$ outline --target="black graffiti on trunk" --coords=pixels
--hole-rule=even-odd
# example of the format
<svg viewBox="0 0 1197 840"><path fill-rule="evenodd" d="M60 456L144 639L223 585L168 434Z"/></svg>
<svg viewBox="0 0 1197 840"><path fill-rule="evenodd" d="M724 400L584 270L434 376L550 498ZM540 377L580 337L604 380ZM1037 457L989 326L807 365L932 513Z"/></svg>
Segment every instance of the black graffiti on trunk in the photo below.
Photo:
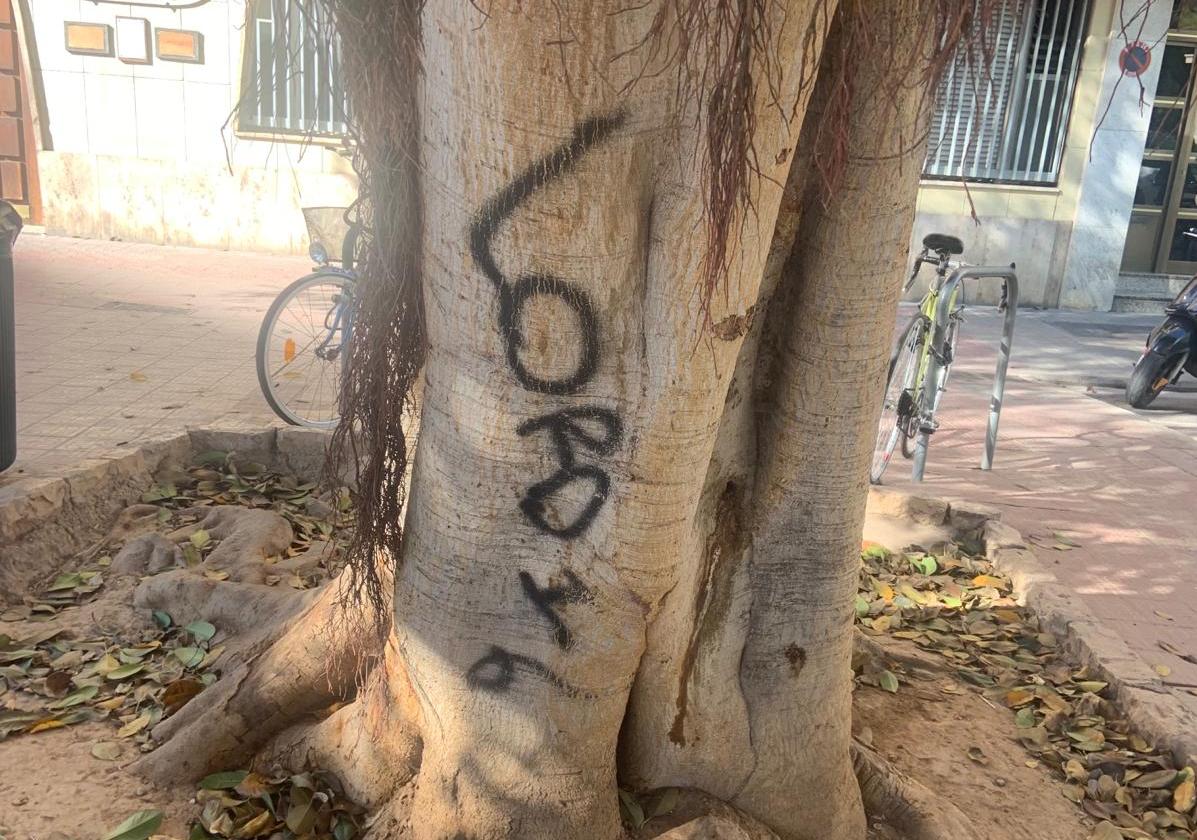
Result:
<svg viewBox="0 0 1197 840"><path fill-rule="evenodd" d="M526 421L515 430L522 437L544 430L548 432L555 446L559 467L552 476L529 487L519 506L527 518L540 530L563 539L572 539L587 530L606 500L610 487L609 475L594 465L577 463L575 446L600 456L612 454L622 438L622 424L616 412L600 407L589 406L564 409L546 416ZM584 507L570 523L563 525L551 524L546 517L546 499L576 481L590 481L594 488ZM593 435L577 421L595 421L603 428L601 436Z"/></svg>
<svg viewBox="0 0 1197 840"><path fill-rule="evenodd" d="M480 209L470 229L470 248L475 263L495 288L499 301L498 322L508 364L520 386L535 392L559 396L576 393L595 376L601 344L598 316L588 295L561 278L546 274L525 273L512 282L500 271L491 247L499 228L531 195L571 170L582 156L612 135L624 123L625 113L618 111L610 115L590 118L577 126L569 140L528 167ZM540 531L566 541L578 537L590 527L608 497L611 482L608 473L594 463L580 463L577 456L582 450L598 458L611 455L622 440L623 422L613 410L597 406L567 407L521 423L515 431L521 438L545 431L552 442L558 462L557 472L529 487L518 505L527 520ZM572 371L555 377L540 376L528 369L521 354L527 342L522 328L525 306L536 297L553 297L564 303L576 319L581 342ZM538 660L492 644L489 652L472 665L465 675L468 687L498 694L510 690L520 668L535 673L571 696L584 694ZM558 609L563 604L591 599L591 593L571 569L561 571L565 582L540 587L527 571L518 572L524 594L551 626L555 642L564 651L573 645L573 636ZM579 512L567 523L550 521L549 499L579 482L590 483L590 492Z"/></svg>
<svg viewBox="0 0 1197 840"><path fill-rule="evenodd" d="M590 118L576 127L570 140L529 166L506 187L486 202L476 216L470 230L471 255L483 273L494 285L499 297L499 328L504 341L508 362L520 384L531 391L559 395L576 393L594 374L598 362L599 340L597 319L588 295L561 279L550 275L532 274L522 275L512 284L501 272L492 252L492 243L500 225L532 195L550 182L568 172L584 154L611 136L623 123L626 116L620 111L610 115ZM569 375L551 379L538 377L526 368L519 354L525 342L521 324L523 310L528 301L537 295L556 296L573 310L578 320L583 344L576 367Z"/></svg>
<svg viewBox="0 0 1197 840"><path fill-rule="evenodd" d="M567 650L572 644L572 637L568 627L554 608L557 604L574 603L585 600L590 597L590 592L572 570L566 569L561 572L566 581L565 585L550 585L544 588L539 587L528 572L520 571L519 576L525 595L553 627L554 637L559 647Z"/></svg>
<svg viewBox="0 0 1197 840"><path fill-rule="evenodd" d="M488 654L473 664L465 676L469 687L495 693L505 693L515 681L517 667L522 667L533 672L552 683L569 696L587 695L562 678L542 663L534 658L512 653L497 645L492 645Z"/></svg>

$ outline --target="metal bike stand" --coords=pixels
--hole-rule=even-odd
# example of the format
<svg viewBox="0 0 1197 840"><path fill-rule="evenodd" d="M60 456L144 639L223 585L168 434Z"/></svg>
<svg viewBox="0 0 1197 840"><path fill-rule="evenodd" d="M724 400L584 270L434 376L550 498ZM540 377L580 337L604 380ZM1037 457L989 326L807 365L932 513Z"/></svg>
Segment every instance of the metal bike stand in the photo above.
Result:
<svg viewBox="0 0 1197 840"><path fill-rule="evenodd" d="M935 384L932 407L917 437L913 459L912 482L923 481L929 437L936 427L934 419L941 393L940 382L945 373L943 361L950 310L958 286L964 279L1002 279L1006 292L1006 307L1002 335L998 350L997 362L990 402L985 447L980 464L982 471L991 469L995 450L1008 366L1011 351L1018 300L1018 281L1014 270L1015 265L1001 267L975 266L957 268L949 277L940 292L937 305L931 349L923 381Z"/></svg>

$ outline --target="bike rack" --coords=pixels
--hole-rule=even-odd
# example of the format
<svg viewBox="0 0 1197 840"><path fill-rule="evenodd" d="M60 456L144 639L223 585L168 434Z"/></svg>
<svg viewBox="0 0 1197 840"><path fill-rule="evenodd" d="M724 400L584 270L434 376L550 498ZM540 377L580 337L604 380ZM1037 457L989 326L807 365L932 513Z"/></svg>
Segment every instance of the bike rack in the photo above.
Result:
<svg viewBox="0 0 1197 840"><path fill-rule="evenodd" d="M990 470L993 462L1008 365L1011 352L1018 298L1018 281L1013 263L1008 266L970 266L956 269L945 282L938 297L931 351L923 380L936 383L931 411L917 437L913 460L912 481L921 483L924 475L929 437L936 429L935 414L943 392L939 384L944 374L943 355L950 309L957 288L964 279L1000 279L1004 282L1006 297L1006 310L989 408L985 446L980 465L982 470Z"/></svg>

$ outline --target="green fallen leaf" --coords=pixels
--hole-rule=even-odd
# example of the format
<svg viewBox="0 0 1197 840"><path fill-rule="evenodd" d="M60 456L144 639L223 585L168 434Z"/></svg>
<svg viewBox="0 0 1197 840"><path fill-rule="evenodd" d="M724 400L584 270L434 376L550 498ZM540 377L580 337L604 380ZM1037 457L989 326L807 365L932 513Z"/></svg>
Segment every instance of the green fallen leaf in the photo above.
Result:
<svg viewBox="0 0 1197 840"><path fill-rule="evenodd" d="M199 787L206 790L230 790L235 788L243 782L248 775L248 771L224 771L211 774L200 781Z"/></svg>
<svg viewBox="0 0 1197 840"><path fill-rule="evenodd" d="M193 636L196 641L200 643L206 642L212 638L216 632L216 628L211 623L204 621L196 621L187 625L184 629Z"/></svg>
<svg viewBox="0 0 1197 840"><path fill-rule="evenodd" d="M333 834L334 840L352 840L356 833L356 829L353 823L341 816L338 816L333 827Z"/></svg>
<svg viewBox="0 0 1197 840"><path fill-rule="evenodd" d="M205 656L205 652L201 649L197 647L181 647L173 650L172 653L186 668L193 668L199 665L203 660Z"/></svg>
<svg viewBox="0 0 1197 840"><path fill-rule="evenodd" d="M50 709L64 709L79 705L88 701L95 697L98 692L98 686L86 686L49 705Z"/></svg>
<svg viewBox="0 0 1197 840"><path fill-rule="evenodd" d="M858 594L855 599L855 611L858 618L863 618L868 616L870 607L868 601L862 596Z"/></svg>
<svg viewBox="0 0 1197 840"><path fill-rule="evenodd" d="M197 549L201 549L210 543L211 539L209 532L201 528L192 533L189 539L191 544Z"/></svg>
<svg viewBox="0 0 1197 840"><path fill-rule="evenodd" d="M919 572L927 576L934 575L938 569L938 565L934 557L927 555L923 555L922 557L912 558L911 563Z"/></svg>
<svg viewBox="0 0 1197 840"><path fill-rule="evenodd" d="M112 742L96 742L91 749L91 755L99 760L112 761L118 759L121 755L122 751L119 744Z"/></svg>
<svg viewBox="0 0 1197 840"><path fill-rule="evenodd" d="M155 610L153 613L153 619L163 630L168 629L172 624L172 617L167 613L160 610Z"/></svg>
<svg viewBox="0 0 1197 840"><path fill-rule="evenodd" d="M291 793L291 800L285 819L286 826L296 835L301 836L309 833L315 823L317 812L313 802L312 792L304 788L294 788Z"/></svg>
<svg viewBox="0 0 1197 840"><path fill-rule="evenodd" d="M144 670L145 664L140 662L136 662L131 664L127 664L110 671L105 677L111 681L118 681L134 675Z"/></svg>
<svg viewBox="0 0 1197 840"><path fill-rule="evenodd" d="M634 828L638 829L642 827L646 821L646 817L640 804L631 793L620 788L618 792L621 808L626 821Z"/></svg>
<svg viewBox="0 0 1197 840"><path fill-rule="evenodd" d="M194 544L189 541L182 546L184 558L184 562L187 567L194 567L198 565L203 561L199 550Z"/></svg>
<svg viewBox="0 0 1197 840"><path fill-rule="evenodd" d="M677 806L679 799L679 790L676 788L668 788L654 800L649 817L653 818L671 813Z"/></svg>
<svg viewBox="0 0 1197 840"><path fill-rule="evenodd" d="M896 693L899 688L899 681L896 675L892 672L888 670L883 670L878 676L878 685L884 690L891 693Z"/></svg>
<svg viewBox="0 0 1197 840"><path fill-rule="evenodd" d="M118 826L110 831L104 836L103 840L146 840L157 831L163 820L163 813L155 808L136 812Z"/></svg>
<svg viewBox="0 0 1197 840"><path fill-rule="evenodd" d="M174 498L177 494L177 488L172 484L167 484L163 485L156 485L152 487L141 496L141 501L147 503Z"/></svg>
<svg viewBox="0 0 1197 840"><path fill-rule="evenodd" d="M59 575L51 585L45 592L55 592L59 591L72 590L79 586L84 581L79 573L67 573Z"/></svg>

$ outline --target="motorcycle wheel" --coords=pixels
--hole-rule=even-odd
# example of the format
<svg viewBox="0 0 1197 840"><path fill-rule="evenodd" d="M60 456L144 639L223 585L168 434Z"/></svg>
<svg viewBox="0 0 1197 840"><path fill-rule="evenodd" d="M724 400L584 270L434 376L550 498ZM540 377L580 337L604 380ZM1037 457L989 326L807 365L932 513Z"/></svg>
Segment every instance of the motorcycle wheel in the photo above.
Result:
<svg viewBox="0 0 1197 840"><path fill-rule="evenodd" d="M1126 398L1129 405L1137 409L1147 408L1171 380L1180 367L1178 361L1184 362L1177 356L1164 357L1152 351L1147 351L1135 366L1126 388Z"/></svg>

